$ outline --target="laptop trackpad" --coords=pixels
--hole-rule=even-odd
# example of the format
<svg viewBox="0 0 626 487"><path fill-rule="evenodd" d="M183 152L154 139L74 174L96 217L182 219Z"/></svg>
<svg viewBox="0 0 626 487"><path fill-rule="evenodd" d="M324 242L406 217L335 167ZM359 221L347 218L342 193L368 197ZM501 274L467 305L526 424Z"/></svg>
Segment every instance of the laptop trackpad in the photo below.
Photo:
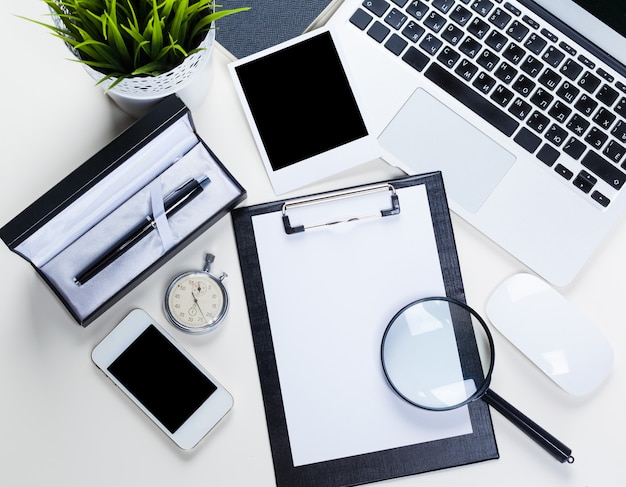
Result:
<svg viewBox="0 0 626 487"><path fill-rule="evenodd" d="M477 129L425 91L419 87L412 95L381 134L378 140L382 147L399 161L402 169L412 174L441 170L447 194L453 200L467 210L473 213L477 211L515 161L515 156Z"/></svg>

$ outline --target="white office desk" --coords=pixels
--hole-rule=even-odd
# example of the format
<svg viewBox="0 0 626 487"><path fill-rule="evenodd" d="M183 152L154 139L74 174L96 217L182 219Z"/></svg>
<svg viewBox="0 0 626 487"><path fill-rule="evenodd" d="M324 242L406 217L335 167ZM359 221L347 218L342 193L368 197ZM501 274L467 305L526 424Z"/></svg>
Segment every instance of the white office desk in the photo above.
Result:
<svg viewBox="0 0 626 487"><path fill-rule="evenodd" d="M84 330L76 324L28 264L6 248L0 248L1 287L0 352L0 486L271 486L275 484L260 388L231 221L227 216ZM384 482L379 485L443 487L454 485L603 487L623 485L626 421L623 412L626 346L624 295L626 221L619 226L571 286L560 291L604 332L615 349L615 369L594 397L574 398L558 388L500 335L494 331L497 353L492 388L572 448L577 461L572 465L559 464L496 412L492 412L500 455L499 460ZM2 48L1 102L0 225L4 224L131 123L93 83L80 66L66 60L65 46L42 29L12 15L39 16L47 11L41 0L3 0L0 10L0 44ZM168 280L178 272L201 266L205 250L216 254L215 270L230 274L225 282L232 300L229 314L220 330L208 336L188 336L170 327L172 334L234 394L234 411L192 452L181 452L95 368L90 359L91 348L131 309L140 306L168 327L160 302ZM226 70L227 56L218 49L214 58L214 79L208 99L193 114L199 133L249 193L246 204L275 200ZM526 268L457 217L452 217L469 304L484 313L487 297L501 280ZM384 179L400 174L380 162L370 162L355 170L299 191L305 193Z"/></svg>

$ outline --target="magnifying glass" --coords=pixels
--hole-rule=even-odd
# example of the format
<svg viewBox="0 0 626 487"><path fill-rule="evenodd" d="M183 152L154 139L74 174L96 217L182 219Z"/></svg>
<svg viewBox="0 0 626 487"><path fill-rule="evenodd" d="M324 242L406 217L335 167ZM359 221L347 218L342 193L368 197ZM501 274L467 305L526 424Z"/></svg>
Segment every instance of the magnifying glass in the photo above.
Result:
<svg viewBox="0 0 626 487"><path fill-rule="evenodd" d="M461 301L443 297L433 297L415 301L401 309L391 320L384 333L381 346L381 357L384 373L392 389L402 398L413 405L427 410L442 411L458 408L480 398L502 414L561 463L574 463L570 449L499 396L489 388L494 364L494 342L486 323L475 311Z"/></svg>

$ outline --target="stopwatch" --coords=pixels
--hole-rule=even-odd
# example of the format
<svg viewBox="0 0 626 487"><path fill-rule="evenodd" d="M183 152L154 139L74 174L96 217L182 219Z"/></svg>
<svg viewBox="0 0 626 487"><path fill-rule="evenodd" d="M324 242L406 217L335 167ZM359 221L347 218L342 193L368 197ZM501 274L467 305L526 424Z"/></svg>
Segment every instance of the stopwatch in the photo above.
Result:
<svg viewBox="0 0 626 487"><path fill-rule="evenodd" d="M216 258L210 253L206 256L204 269L200 270L191 270L178 275L170 283L165 294L164 306L168 318L175 326L188 333L203 333L215 329L225 316L228 309L228 295L222 281L226 278L227 274L223 273L218 277L210 273L210 268Z"/></svg>

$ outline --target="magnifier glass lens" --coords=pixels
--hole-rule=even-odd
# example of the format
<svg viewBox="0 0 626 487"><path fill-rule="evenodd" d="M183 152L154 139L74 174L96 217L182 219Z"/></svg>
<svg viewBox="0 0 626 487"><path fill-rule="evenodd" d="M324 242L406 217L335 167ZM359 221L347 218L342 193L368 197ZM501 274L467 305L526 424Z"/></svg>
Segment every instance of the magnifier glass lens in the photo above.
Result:
<svg viewBox="0 0 626 487"><path fill-rule="evenodd" d="M392 320L386 329L381 348L381 356L385 374L392 388L407 401L424 409L443 410L455 408L467 403L482 395L488 387L493 366L493 350L491 338L482 319L470 308L460 302L443 298L430 298L412 303L399 312Z"/></svg>

